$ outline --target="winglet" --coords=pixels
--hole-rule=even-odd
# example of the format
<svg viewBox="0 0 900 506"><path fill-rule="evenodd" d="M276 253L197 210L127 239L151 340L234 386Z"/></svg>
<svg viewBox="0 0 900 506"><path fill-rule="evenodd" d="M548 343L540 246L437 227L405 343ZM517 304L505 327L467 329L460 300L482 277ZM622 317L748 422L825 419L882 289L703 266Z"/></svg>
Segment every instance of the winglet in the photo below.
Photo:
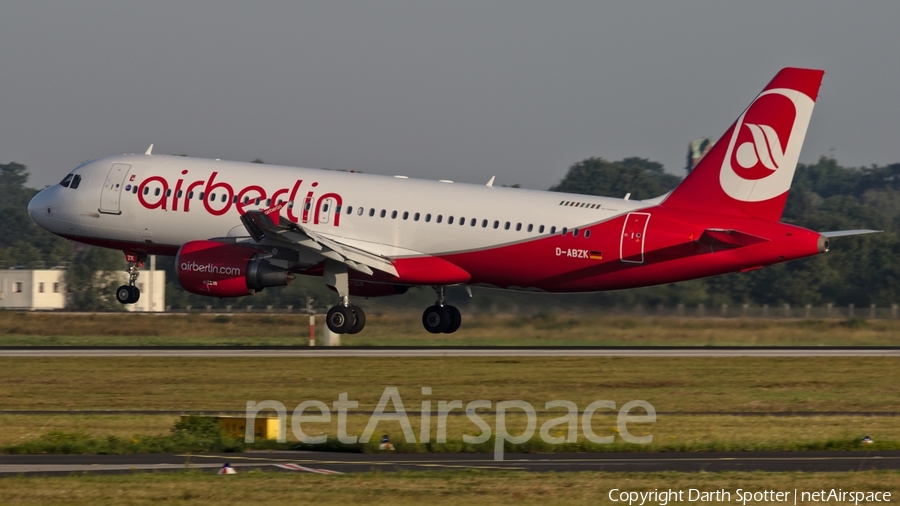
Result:
<svg viewBox="0 0 900 506"><path fill-rule="evenodd" d="M151 144L148 148L145 153L147 155L152 155L152 150L154 146L154 144Z"/></svg>
<svg viewBox="0 0 900 506"><path fill-rule="evenodd" d="M486 185L486 186L491 187L493 187L493 182L494 184L495 178L497 176L492 176Z"/></svg>

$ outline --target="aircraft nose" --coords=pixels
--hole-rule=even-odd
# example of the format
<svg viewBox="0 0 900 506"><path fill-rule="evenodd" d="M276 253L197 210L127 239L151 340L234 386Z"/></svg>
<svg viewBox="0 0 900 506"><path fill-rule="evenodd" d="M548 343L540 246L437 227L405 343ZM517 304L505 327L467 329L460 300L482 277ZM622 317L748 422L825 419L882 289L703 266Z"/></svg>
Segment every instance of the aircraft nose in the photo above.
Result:
<svg viewBox="0 0 900 506"><path fill-rule="evenodd" d="M38 192L31 200L28 205L28 214L35 223L43 228L47 228L46 225L49 219L53 217L53 200L51 194L54 188L50 187Z"/></svg>

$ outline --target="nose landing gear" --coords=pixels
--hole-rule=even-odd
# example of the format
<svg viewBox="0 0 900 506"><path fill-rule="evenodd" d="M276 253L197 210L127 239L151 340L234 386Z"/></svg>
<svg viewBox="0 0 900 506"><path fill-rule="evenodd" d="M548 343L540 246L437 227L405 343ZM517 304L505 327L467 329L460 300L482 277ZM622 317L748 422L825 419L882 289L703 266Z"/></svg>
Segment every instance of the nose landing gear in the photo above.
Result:
<svg viewBox="0 0 900 506"><path fill-rule="evenodd" d="M123 285L118 288L115 293L117 301L122 304L132 304L137 302L140 297L140 291L135 285L137 279L139 275L139 268L143 267L146 257L146 253L136 253L126 252L125 254L128 265L126 271L129 275L129 280L127 285Z"/></svg>
<svg viewBox="0 0 900 506"><path fill-rule="evenodd" d="M456 307L449 305L445 305L444 286L434 286L437 296L435 304L429 307L424 311L422 319L424 328L429 332L434 334L445 333L452 333L459 329L461 322L461 315L459 311Z"/></svg>

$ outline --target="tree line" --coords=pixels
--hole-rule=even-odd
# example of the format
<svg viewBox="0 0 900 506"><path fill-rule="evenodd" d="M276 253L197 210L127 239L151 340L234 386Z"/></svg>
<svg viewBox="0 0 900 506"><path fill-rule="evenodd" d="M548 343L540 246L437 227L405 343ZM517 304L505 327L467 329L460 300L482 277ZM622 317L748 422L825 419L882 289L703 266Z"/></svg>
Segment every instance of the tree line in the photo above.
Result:
<svg viewBox="0 0 900 506"><path fill-rule="evenodd" d="M834 158L822 158L812 165L798 165L782 220L817 231L869 228L886 232L867 236L834 238L829 253L757 270L668 285L613 292L559 296L476 289L475 298L470 301L462 289L449 290L456 305L493 309L564 307L654 306L739 304L844 305L850 304L887 306L900 302L900 164L854 168L840 166ZM75 244L36 227L27 214L27 204L37 191L27 186L28 168L16 162L0 166L0 268L37 268L66 267L69 308L90 310L121 309L112 296L113 288L97 271L124 269L125 263L121 252ZM601 158L590 158L571 165L563 179L549 190L554 191L621 198L629 193L635 201L658 196L674 188L682 178L666 172L660 163L636 157L611 162ZM178 287L173 259L160 257L157 266L167 272L166 304L175 308L234 307L306 307L309 298L317 308L331 305L336 295L319 280L300 276L292 287L268 289L255 296L235 299L214 299L191 294ZM435 297L428 287L400 296L368 301L372 307L425 307Z"/></svg>

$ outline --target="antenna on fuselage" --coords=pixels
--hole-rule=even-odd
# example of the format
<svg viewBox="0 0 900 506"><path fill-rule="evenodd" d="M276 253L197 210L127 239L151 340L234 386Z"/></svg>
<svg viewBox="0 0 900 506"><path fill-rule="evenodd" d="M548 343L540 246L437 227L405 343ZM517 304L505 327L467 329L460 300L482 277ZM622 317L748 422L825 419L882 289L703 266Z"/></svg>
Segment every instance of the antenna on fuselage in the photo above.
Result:
<svg viewBox="0 0 900 506"><path fill-rule="evenodd" d="M492 176L486 185L486 186L491 187L492 187L496 176Z"/></svg>
<svg viewBox="0 0 900 506"><path fill-rule="evenodd" d="M151 144L148 148L145 153L147 155L152 155L152 150L154 146L154 144Z"/></svg>

